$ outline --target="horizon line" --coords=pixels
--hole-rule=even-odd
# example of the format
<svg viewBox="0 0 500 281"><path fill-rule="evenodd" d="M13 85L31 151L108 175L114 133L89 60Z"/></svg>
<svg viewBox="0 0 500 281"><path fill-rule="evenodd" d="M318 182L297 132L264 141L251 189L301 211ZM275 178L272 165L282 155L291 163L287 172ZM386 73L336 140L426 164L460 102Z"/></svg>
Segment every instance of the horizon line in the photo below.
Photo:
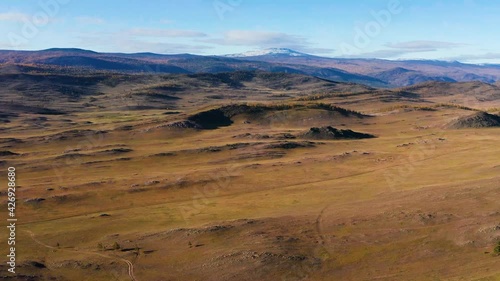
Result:
<svg viewBox="0 0 500 281"><path fill-rule="evenodd" d="M76 47L53 47L46 49L0 49L0 52L36 52L64 50L69 50L90 52L98 54L119 54L126 55L149 54L161 56L187 55L205 57L220 57L237 59L243 57L229 57L232 55L244 54L245 52L241 53L223 54L204 54L182 53L159 53L147 51L133 52L120 52L98 51ZM335 57L315 55L297 51L289 48L281 47L274 47L270 48L261 49L259 50L282 49L292 50L291 51L309 56L327 59L352 60L366 60L399 61L403 62L412 61L444 62L449 63L457 63L471 65L500 65L499 63L479 63L465 62L458 60L434 59L419 58L413 59L395 59L371 57ZM252 52L251 50L246 52Z"/></svg>

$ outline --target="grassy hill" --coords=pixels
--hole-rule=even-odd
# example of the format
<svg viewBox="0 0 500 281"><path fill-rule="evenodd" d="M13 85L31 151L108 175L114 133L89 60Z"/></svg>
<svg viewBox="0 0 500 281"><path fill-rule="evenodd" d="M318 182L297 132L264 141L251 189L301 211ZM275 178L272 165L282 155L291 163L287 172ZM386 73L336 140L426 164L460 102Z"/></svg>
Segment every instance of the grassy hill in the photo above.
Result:
<svg viewBox="0 0 500 281"><path fill-rule="evenodd" d="M500 259L495 251L500 235L498 204L499 152L500 131L496 127L451 129L446 126L456 120L471 120L471 116L490 116L477 112L483 108L493 108L497 102L497 85L481 83L452 83L434 82L396 89L377 89L358 84L335 82L301 74L255 71L173 74L121 73L49 66L8 64L0 69L0 169L15 166L17 175L18 280L396 280L499 280ZM7 209L7 195L4 189L0 194L1 207ZM154 60L156 55L142 54L137 56ZM4 277L8 265L2 264L0 276ZM0 240L6 241L8 232L2 231ZM471 105L469 98L483 99ZM6 176L0 182L6 187Z"/></svg>

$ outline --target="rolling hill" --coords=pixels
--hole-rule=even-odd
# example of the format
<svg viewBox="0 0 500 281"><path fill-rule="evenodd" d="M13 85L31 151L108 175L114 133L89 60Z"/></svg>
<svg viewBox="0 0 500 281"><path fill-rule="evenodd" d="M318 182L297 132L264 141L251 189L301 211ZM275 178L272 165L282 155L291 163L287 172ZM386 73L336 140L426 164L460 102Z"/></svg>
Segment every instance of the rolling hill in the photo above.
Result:
<svg viewBox="0 0 500 281"><path fill-rule="evenodd" d="M0 168L16 167L16 216L19 220L17 261L20 274L12 279L5 263L0 265L1 279L16 280L105 280L214 280L498 280L500 257L494 254L500 236L498 198L499 117L494 110L478 110L495 106L500 100L498 85L481 82L448 82L430 81L401 88L379 89L360 84L340 82L303 74L297 67L229 58L157 55L145 53L129 55L103 54L73 50L50 50L45 54L22 53L24 63L16 54L0 67ZM184 73L167 73L136 70L157 60L188 70ZM274 67L277 72L257 69L198 73L192 69L230 69L242 65ZM419 70L393 69L391 75L413 74ZM7 209L7 190L0 192L2 207ZM9 232L3 231L0 239L7 241ZM60 64L79 63L80 67Z"/></svg>

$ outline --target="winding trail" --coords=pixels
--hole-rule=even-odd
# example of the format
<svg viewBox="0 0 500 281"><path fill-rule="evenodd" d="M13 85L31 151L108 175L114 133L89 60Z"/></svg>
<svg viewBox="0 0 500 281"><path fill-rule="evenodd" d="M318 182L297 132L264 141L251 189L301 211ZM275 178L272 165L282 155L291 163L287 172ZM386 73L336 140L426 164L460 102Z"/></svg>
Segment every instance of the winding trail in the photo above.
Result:
<svg viewBox="0 0 500 281"><path fill-rule="evenodd" d="M318 215L316 219L316 230L321 241L323 246L326 242L323 233L321 229L323 216L326 210L327 209L328 209L330 205L326 205L321 211Z"/></svg>
<svg viewBox="0 0 500 281"><path fill-rule="evenodd" d="M111 259L118 260L122 261L127 264L128 268L128 274L131 280L134 281L138 281L135 275L134 274L134 266L131 261L130 261L126 259L114 256L107 255L96 252L90 251L82 251L63 249L58 248L44 243L36 238L34 233L29 230L24 231L27 232L30 236L33 241L42 246L51 249L56 249L60 251L63 251L75 253L81 253L91 255L95 255L106 258Z"/></svg>

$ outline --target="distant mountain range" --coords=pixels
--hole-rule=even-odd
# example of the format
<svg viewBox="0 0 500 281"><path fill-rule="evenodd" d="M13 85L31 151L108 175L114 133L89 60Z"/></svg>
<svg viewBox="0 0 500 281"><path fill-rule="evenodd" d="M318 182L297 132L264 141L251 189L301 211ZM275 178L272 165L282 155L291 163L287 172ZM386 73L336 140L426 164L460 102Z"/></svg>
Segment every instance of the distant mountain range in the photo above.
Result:
<svg viewBox="0 0 500 281"><path fill-rule="evenodd" d="M309 75L333 81L358 83L374 87L395 87L408 86L428 81L457 82L478 81L488 83L494 83L500 80L500 65L479 65L454 62L423 60L397 60L329 58L311 55L284 48L276 48L222 56L203 56L187 54L168 55L149 53L135 53L131 54L117 53L100 53L92 51L72 48L54 48L40 51L20 51L0 50L0 63L5 64L71 68L83 71L107 71L125 73L216 73L236 71L249 71L260 70L270 72L277 72Z"/></svg>

